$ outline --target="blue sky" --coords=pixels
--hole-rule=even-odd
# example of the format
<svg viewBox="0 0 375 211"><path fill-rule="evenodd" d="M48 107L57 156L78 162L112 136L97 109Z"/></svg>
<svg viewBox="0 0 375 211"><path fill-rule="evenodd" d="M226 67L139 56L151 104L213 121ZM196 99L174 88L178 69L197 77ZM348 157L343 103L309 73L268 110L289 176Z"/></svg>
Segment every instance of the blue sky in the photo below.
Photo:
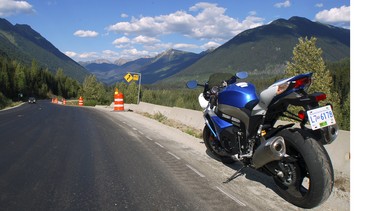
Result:
<svg viewBox="0 0 375 211"><path fill-rule="evenodd" d="M76 61L88 61L98 59L106 59L112 61L122 58L132 60L140 57L153 56L170 48L198 53L207 49L221 45L242 31L269 23L279 18L288 19L293 16L300 16L308 19L346 28L350 28L350 0L271 0L267 1L261 0L209 0L203 1L181 0L104 0L100 1L94 0L0 0L0 17L5 18L13 24L28 24L63 52Z"/></svg>

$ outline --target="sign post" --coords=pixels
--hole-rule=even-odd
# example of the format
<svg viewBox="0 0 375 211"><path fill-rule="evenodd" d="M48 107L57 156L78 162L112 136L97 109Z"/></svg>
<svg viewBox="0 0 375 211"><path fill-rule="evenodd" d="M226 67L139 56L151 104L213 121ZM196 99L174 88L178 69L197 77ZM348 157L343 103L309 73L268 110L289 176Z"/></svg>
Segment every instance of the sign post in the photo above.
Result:
<svg viewBox="0 0 375 211"><path fill-rule="evenodd" d="M139 81L138 93L137 104L141 103L140 102L140 97L141 81L141 73L129 72L124 76L124 78L129 84L132 80L137 81Z"/></svg>

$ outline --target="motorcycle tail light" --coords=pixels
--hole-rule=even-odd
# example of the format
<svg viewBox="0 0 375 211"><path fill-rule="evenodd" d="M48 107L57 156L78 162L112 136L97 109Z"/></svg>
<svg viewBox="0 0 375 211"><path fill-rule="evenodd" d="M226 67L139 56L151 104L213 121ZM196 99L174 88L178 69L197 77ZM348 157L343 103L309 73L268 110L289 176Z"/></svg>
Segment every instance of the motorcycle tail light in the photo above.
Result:
<svg viewBox="0 0 375 211"><path fill-rule="evenodd" d="M278 95L282 93L287 90L289 86L289 82L288 82L278 85L277 89L277 93L276 94Z"/></svg>
<svg viewBox="0 0 375 211"><path fill-rule="evenodd" d="M295 81L294 88L304 87L308 87L311 83L311 79L308 77L303 77L305 78L301 78Z"/></svg>
<svg viewBox="0 0 375 211"><path fill-rule="evenodd" d="M318 102L326 99L326 97L327 99L326 94L322 93L322 94L315 96L315 100Z"/></svg>
<svg viewBox="0 0 375 211"><path fill-rule="evenodd" d="M302 110L301 109L298 113L298 117L302 120L306 119L305 118L305 112Z"/></svg>

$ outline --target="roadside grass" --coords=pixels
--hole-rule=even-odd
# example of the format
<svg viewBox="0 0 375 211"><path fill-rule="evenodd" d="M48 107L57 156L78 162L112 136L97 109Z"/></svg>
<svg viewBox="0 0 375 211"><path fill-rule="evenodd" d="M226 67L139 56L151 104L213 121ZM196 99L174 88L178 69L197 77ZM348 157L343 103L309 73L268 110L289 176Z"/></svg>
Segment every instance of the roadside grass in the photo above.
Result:
<svg viewBox="0 0 375 211"><path fill-rule="evenodd" d="M334 186L340 190L344 192L350 192L350 179L346 177L338 176L334 176L336 177L334 182Z"/></svg>
<svg viewBox="0 0 375 211"><path fill-rule="evenodd" d="M194 128L177 121L170 119L169 120L166 116L159 112L155 114L151 114L147 112L135 112L147 117L156 120L161 123L174 128L178 129L183 132L192 136L200 139L203 138L203 134L202 130L198 130Z"/></svg>
<svg viewBox="0 0 375 211"><path fill-rule="evenodd" d="M13 101L9 101L9 102L1 106L0 105L0 110L1 110L5 109L3 110L10 108L15 107L23 103L22 101L18 101L14 102Z"/></svg>

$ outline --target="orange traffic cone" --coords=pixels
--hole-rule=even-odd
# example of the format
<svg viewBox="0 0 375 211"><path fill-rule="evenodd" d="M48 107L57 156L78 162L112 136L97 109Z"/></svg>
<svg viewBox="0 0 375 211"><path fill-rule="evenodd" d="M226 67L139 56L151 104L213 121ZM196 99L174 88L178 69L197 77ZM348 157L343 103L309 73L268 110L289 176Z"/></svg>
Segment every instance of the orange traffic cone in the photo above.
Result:
<svg viewBox="0 0 375 211"><path fill-rule="evenodd" d="M114 96L114 111L124 111L124 105L123 94L116 89Z"/></svg>
<svg viewBox="0 0 375 211"><path fill-rule="evenodd" d="M78 105L79 103L79 106L83 106L84 105L82 96L80 96L79 101Z"/></svg>

